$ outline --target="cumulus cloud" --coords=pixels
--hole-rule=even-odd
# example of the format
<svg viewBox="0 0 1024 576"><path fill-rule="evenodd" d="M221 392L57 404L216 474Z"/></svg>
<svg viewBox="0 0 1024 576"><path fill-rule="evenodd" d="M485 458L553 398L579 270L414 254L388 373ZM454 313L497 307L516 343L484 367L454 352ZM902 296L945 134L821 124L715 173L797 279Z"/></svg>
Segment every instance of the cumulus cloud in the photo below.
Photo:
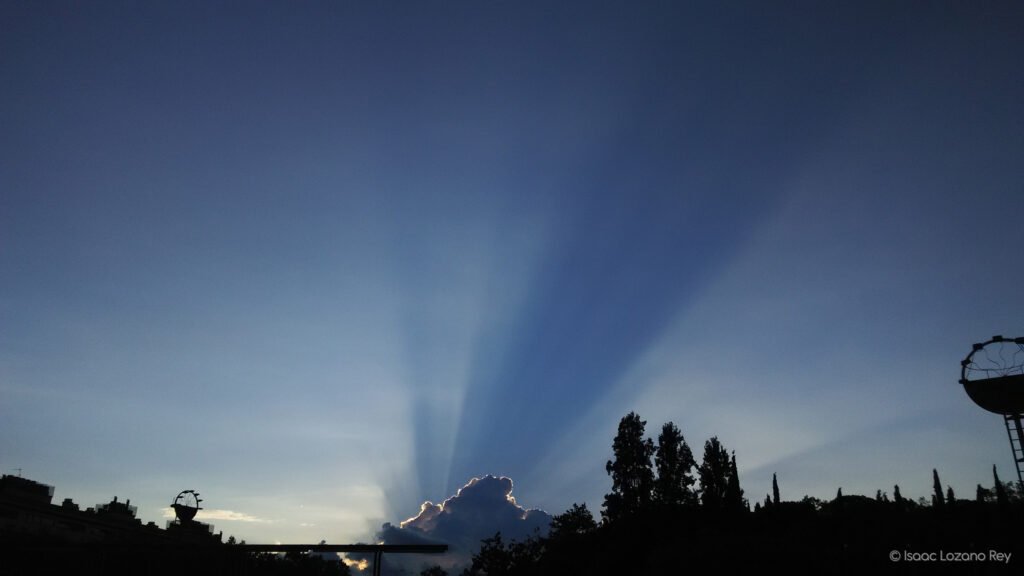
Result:
<svg viewBox="0 0 1024 576"><path fill-rule="evenodd" d="M521 540L536 534L546 535L552 517L541 509L528 509L520 506L512 495L513 479L488 475L481 478L473 478L454 495L437 505L429 501L422 504L419 513L396 526L390 523L384 524L377 535L378 541L388 544L448 544L450 552L443 558L421 557L404 568L416 574L422 564L440 564L446 567L468 564L473 553L477 551L481 540L500 532L504 541ZM390 565L403 560L396 557L386 559Z"/></svg>

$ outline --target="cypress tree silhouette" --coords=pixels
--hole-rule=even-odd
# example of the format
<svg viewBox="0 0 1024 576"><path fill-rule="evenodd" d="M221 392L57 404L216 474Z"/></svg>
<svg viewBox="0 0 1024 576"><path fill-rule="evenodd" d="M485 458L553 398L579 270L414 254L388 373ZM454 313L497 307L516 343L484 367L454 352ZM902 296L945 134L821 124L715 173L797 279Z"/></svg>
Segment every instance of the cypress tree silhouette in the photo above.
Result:
<svg viewBox="0 0 1024 576"><path fill-rule="evenodd" d="M772 489L772 504L779 504L780 500L780 495L778 483L776 474L773 472Z"/></svg>
<svg viewBox="0 0 1024 576"><path fill-rule="evenodd" d="M657 471L657 478L654 485L654 500L660 504L672 506L681 505L693 505L697 501L692 487L696 481L691 471L696 465L692 452L680 431L671 421L663 425L661 433L658 438L655 460Z"/></svg>
<svg viewBox="0 0 1024 576"><path fill-rule="evenodd" d="M749 506L745 498L743 498L743 491L740 486L735 455L733 451L731 459L724 498L726 507L731 510L749 510Z"/></svg>
<svg viewBox="0 0 1024 576"><path fill-rule="evenodd" d="M952 504L954 503L956 499L952 486L947 486L947 489L945 498L947 503Z"/></svg>
<svg viewBox="0 0 1024 576"><path fill-rule="evenodd" d="M996 467L994 464L993 466L994 488L998 505L1002 507L1008 505L1009 499L1005 487L998 477Z"/></svg>
<svg viewBox="0 0 1024 576"><path fill-rule="evenodd" d="M705 444L703 459L698 471L701 486L700 497L701 504L710 509L720 509L725 505L731 466L729 455L716 437L711 437Z"/></svg>
<svg viewBox="0 0 1024 576"><path fill-rule="evenodd" d="M942 489L942 486L936 469L933 469L933 495L932 500L933 506L940 508L944 506L945 500Z"/></svg>
<svg viewBox="0 0 1024 576"><path fill-rule="evenodd" d="M901 494L900 489L898 485L894 485L894 495L893 497L896 504L902 507L904 503L904 499Z"/></svg>
<svg viewBox="0 0 1024 576"><path fill-rule="evenodd" d="M837 491L836 498L837 499L842 498L843 496L841 487L839 487Z"/></svg>
<svg viewBox="0 0 1024 576"><path fill-rule="evenodd" d="M645 423L635 412L631 412L620 420L617 434L613 443L614 460L609 460L606 465L606 472L613 477L612 492L605 496L603 515L605 521L610 522L639 511L647 506L651 501L654 482L651 460L654 450L653 441L644 438Z"/></svg>

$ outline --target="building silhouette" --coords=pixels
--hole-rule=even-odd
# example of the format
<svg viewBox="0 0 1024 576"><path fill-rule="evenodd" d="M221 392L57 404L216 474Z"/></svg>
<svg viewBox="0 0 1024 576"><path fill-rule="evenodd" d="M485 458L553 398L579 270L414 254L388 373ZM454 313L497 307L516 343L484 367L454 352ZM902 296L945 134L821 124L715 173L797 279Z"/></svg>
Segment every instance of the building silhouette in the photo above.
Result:
<svg viewBox="0 0 1024 576"><path fill-rule="evenodd" d="M124 544L154 544L193 543L220 544L222 535L212 533L212 526L198 522L192 522L185 526L175 521L168 522L166 529L162 529L152 522L144 524L137 517L137 507L131 505L130 500L120 501L117 496L107 503L83 510L68 497L60 505L52 504L54 487L18 476L4 475L0 480L0 537L5 541L51 545Z"/></svg>

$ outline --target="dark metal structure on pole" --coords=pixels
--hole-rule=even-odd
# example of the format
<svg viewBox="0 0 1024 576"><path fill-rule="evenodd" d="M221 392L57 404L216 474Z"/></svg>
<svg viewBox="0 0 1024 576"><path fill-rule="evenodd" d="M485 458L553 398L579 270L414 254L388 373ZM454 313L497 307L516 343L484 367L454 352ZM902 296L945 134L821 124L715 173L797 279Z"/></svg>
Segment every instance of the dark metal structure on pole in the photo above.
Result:
<svg viewBox="0 0 1024 576"><path fill-rule="evenodd" d="M1003 416L1019 482L1024 483L1024 426L1021 421L1024 416L1024 337L1006 338L998 335L985 342L974 344L970 353L961 363L962 368L960 381L969 397L979 406L986 410Z"/></svg>
<svg viewBox="0 0 1024 576"><path fill-rule="evenodd" d="M199 493L193 490L184 490L179 493L173 502L171 506L175 513L177 519L183 523L192 521L201 508L199 505L202 501L199 497Z"/></svg>

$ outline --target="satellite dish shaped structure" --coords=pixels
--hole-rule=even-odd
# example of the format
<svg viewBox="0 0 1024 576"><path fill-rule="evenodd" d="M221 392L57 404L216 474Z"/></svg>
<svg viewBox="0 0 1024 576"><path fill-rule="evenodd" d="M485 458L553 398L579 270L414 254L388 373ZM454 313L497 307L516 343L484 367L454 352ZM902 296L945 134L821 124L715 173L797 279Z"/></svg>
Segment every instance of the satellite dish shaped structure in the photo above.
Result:
<svg viewBox="0 0 1024 576"><path fill-rule="evenodd" d="M985 342L974 344L971 351L961 363L961 383L969 397L980 407L1004 417L1019 481L1024 483L1024 429L1021 422L1024 417L1024 337L1008 338L998 335Z"/></svg>
<svg viewBox="0 0 1024 576"><path fill-rule="evenodd" d="M197 513L202 508L198 505L203 501L199 497L199 493L193 490L184 490L178 494L171 506L178 520L183 523L188 523L193 521Z"/></svg>

